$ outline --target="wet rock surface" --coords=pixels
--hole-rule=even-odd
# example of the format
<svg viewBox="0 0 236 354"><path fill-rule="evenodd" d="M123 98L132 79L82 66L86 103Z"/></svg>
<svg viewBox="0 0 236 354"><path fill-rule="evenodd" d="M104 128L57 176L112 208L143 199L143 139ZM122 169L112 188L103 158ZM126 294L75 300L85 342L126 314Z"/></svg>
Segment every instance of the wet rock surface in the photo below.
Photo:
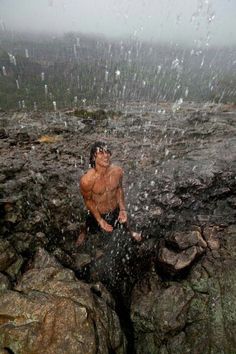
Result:
<svg viewBox="0 0 236 354"><path fill-rule="evenodd" d="M113 111L96 110L92 109L52 113L1 113L0 120L0 235L0 288L1 306L0 349L20 353L36 352L61 353L66 345L68 353L189 353L234 353L236 349L235 337L236 325L236 278L234 273L236 249L235 203L236 197L236 113L230 106L185 104L177 108L167 103L156 105L131 103L125 107L115 107ZM104 140L111 145L113 162L122 166L125 171L124 185L127 207L133 229L142 232L143 241L139 244L132 240L126 229L115 230L112 235L103 234L91 235L83 247L76 249L75 242L86 214L78 185L81 175L87 170L90 145L97 140Z"/></svg>
<svg viewBox="0 0 236 354"><path fill-rule="evenodd" d="M208 249L207 253L190 268L188 273L179 278L170 278L163 282L163 278L154 272L149 272L141 282L136 284L133 290L131 305L131 317L134 325L136 353L233 353L235 349L235 332L236 328L235 305L236 290L235 275L235 257L233 253L236 243L236 225L225 228L221 236L222 245L218 253L213 253Z"/></svg>
<svg viewBox="0 0 236 354"><path fill-rule="evenodd" d="M125 353L125 339L120 327L119 319L113 308L112 300L102 284L97 284L94 288L77 280L71 270L66 269L61 266L43 250L39 249L35 256L34 264L31 269L26 272L13 290L3 291L0 295L0 306L1 326L0 335L1 345L5 348L9 348L16 353L108 353Z"/></svg>

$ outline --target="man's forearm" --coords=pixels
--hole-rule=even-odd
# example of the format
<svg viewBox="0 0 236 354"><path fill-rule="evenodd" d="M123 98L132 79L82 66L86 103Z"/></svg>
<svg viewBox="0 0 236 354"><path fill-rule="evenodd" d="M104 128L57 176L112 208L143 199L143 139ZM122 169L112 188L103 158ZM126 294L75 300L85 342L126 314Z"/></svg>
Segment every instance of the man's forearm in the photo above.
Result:
<svg viewBox="0 0 236 354"><path fill-rule="evenodd" d="M87 208L93 215L97 221L99 223L102 219L100 212L98 210L96 205L93 200L86 200L85 203Z"/></svg>
<svg viewBox="0 0 236 354"><path fill-rule="evenodd" d="M126 210L124 196L124 192L122 188L120 186L117 192L117 199L119 207L121 211L125 211Z"/></svg>

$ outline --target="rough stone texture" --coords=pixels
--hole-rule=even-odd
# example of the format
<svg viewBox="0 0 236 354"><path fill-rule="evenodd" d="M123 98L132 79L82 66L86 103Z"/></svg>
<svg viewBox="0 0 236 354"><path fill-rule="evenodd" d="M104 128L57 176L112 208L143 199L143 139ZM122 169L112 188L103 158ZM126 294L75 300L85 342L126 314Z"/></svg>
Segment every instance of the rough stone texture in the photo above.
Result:
<svg viewBox="0 0 236 354"><path fill-rule="evenodd" d="M1 277L2 295L13 318L20 310L13 307L15 299L33 309L40 308L43 313L49 310L48 321L55 319L58 327L65 320L60 317L62 303L71 314L70 333L74 333L75 313L89 309L88 330L79 340L87 346L95 331L90 328L91 321L104 305L104 313L110 313L107 308L113 307L113 301L101 285L87 285L77 281L65 266L75 270L77 277L87 282L100 281L116 296L117 310L129 341L127 350L129 354L135 349L137 353L235 353L235 258L236 142L235 109L219 105L201 105L185 102L175 111L171 103L149 104L142 102L127 104L122 114L116 115L105 112L100 119L97 115L87 118L61 112L52 113L32 112L0 113L0 224L1 246L0 262L5 278ZM132 227L142 232L143 240L141 246L131 241L128 234L124 235L114 232L113 236L99 234L89 238L83 248L75 249L75 243L85 212L82 199L78 191L78 179L87 170L90 145L96 140L104 140L111 145L114 163L122 165L125 171L124 184L127 205ZM9 329L7 340L20 333L22 343L33 344L45 323L38 313L38 320L16 328L14 321L0 328ZM40 246L56 258L53 265L49 257L41 255L38 264L31 259ZM107 337L101 330L99 346L109 348ZM78 345L74 335L73 340L69 335L71 346ZM82 301L81 291L85 295L83 304L78 303L75 297ZM133 323L129 319L130 302ZM91 316L90 308L93 301L94 306ZM101 325L94 319L97 329ZM60 298L60 291L67 296ZM135 284L133 296L129 296ZM15 283L21 294L14 289ZM94 340L98 343L96 334Z"/></svg>
<svg viewBox="0 0 236 354"><path fill-rule="evenodd" d="M7 289L10 289L11 285L10 281L7 276L1 273L0 274L0 291L3 291Z"/></svg>
<svg viewBox="0 0 236 354"><path fill-rule="evenodd" d="M180 232L176 232L172 233L169 237L166 237L166 242L170 244L172 247L176 247L182 250L198 245L205 248L208 246L202 237L200 232L196 230L192 230L194 231Z"/></svg>
<svg viewBox="0 0 236 354"><path fill-rule="evenodd" d="M57 262L41 250L35 257L34 268L25 273L15 289L2 292L0 296L0 341L1 349L8 348L15 353L23 354L34 353L72 353L102 353L125 353L125 341L120 327L119 320L112 307L112 299L103 286L98 284L93 287L76 280L72 271L62 268Z"/></svg>
<svg viewBox="0 0 236 354"><path fill-rule="evenodd" d="M16 252L15 251L11 245L7 240L0 240L0 271L4 271L5 270L16 260L17 256Z"/></svg>
<svg viewBox="0 0 236 354"><path fill-rule="evenodd" d="M164 268L165 272L172 274L178 273L180 271L190 266L197 257L205 252L207 244L202 237L199 231L188 231L184 232L175 232L167 236L164 243L160 244L160 248L158 254L158 259L160 267Z"/></svg>
<svg viewBox="0 0 236 354"><path fill-rule="evenodd" d="M218 258L212 257L212 253L206 256L193 267L185 279L176 281L164 281L151 272L141 283L135 286L132 296L131 317L134 325L137 353L197 353L234 353L236 346L235 334L236 330L236 270L236 259L235 255L236 243L236 226L232 225L226 228L221 236L224 245Z"/></svg>
<svg viewBox="0 0 236 354"><path fill-rule="evenodd" d="M205 239L209 248L212 250L218 250L220 247L220 241L218 236L217 235L220 229L220 227L218 226L214 226L210 227L205 227L203 233Z"/></svg>

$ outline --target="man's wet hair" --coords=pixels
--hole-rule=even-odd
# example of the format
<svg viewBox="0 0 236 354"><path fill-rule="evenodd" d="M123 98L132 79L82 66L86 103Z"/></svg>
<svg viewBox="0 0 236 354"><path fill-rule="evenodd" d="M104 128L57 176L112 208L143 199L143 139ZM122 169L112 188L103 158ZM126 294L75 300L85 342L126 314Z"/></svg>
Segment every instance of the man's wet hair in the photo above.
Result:
<svg viewBox="0 0 236 354"><path fill-rule="evenodd" d="M111 154L112 154L110 149L108 147L107 143L99 141L96 141L92 146L90 152L90 165L92 168L95 167L95 154L99 151L106 151Z"/></svg>

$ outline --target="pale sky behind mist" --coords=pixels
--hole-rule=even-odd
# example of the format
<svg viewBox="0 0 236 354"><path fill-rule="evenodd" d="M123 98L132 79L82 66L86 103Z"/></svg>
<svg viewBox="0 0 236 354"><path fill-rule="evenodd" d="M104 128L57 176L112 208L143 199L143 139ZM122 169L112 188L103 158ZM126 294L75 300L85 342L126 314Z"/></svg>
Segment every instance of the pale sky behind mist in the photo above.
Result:
<svg viewBox="0 0 236 354"><path fill-rule="evenodd" d="M101 34L107 37L125 37L138 38L147 40L194 44L208 45L236 45L236 0L0 0L0 26L9 30L25 32L54 33L60 34L71 31L75 31L90 34Z"/></svg>

